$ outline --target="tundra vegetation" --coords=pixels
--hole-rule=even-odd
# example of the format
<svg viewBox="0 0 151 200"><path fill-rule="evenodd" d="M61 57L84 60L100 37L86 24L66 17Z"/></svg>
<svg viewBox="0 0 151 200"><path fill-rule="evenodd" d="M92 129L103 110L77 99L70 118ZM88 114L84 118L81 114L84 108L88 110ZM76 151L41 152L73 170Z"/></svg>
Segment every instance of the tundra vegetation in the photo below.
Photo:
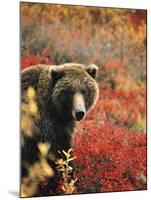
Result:
<svg viewBox="0 0 151 200"><path fill-rule="evenodd" d="M99 68L99 73L97 78L100 94L98 101L94 109L88 114L84 120L77 123L73 136L73 153L64 151L64 159L57 160L58 169L62 176L60 183L58 194L63 194L123 191L128 190L145 190L147 186L146 140L146 64L146 10L124 9L98 8L93 7L56 5L32 3L21 3L21 68L23 69L35 64L63 64L69 62L74 62L84 64L95 63ZM48 144L38 144L40 155L40 161L30 168L30 176L25 179L22 192L23 196L31 196L40 185L39 196L44 195L45 188L47 187L47 177L53 176L53 171L47 162ZM28 93L31 101L26 105L22 105L22 110L23 114L21 122L21 127L30 138L31 133L30 120L36 115L37 109L34 90L30 87ZM74 159L75 165L74 178L69 177L69 171L72 171L69 161ZM35 173L41 171L42 175L38 173L37 179L33 178ZM24 141L20 142L24 145Z"/></svg>

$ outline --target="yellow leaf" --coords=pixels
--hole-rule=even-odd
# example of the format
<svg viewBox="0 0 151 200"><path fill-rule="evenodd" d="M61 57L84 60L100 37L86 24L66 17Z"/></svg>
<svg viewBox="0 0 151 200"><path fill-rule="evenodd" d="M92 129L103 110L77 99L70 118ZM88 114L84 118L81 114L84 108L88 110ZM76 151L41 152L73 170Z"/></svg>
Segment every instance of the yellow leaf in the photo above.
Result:
<svg viewBox="0 0 151 200"><path fill-rule="evenodd" d="M36 103L34 101L30 101L29 107L30 113L35 115L36 114L37 114L38 109Z"/></svg>
<svg viewBox="0 0 151 200"><path fill-rule="evenodd" d="M42 157L46 157L48 153L50 146L50 145L46 143L40 143L42 142L38 143L38 148Z"/></svg>
<svg viewBox="0 0 151 200"><path fill-rule="evenodd" d="M35 96L35 91L33 87L29 87L27 91L27 96L29 99L33 99Z"/></svg>

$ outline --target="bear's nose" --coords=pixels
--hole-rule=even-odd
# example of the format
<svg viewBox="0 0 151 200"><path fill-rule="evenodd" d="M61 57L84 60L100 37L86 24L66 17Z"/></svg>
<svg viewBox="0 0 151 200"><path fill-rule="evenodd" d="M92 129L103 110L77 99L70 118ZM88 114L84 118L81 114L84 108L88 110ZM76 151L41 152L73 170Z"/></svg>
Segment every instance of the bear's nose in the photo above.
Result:
<svg viewBox="0 0 151 200"><path fill-rule="evenodd" d="M75 113L76 120L79 121L84 118L85 112L82 110L76 110Z"/></svg>

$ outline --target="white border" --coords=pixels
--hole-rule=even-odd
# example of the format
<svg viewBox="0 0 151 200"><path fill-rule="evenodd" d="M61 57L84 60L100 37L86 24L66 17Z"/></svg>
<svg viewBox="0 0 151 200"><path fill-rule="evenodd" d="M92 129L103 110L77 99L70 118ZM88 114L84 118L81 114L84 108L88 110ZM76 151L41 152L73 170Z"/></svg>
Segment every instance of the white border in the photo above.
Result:
<svg viewBox="0 0 151 200"><path fill-rule="evenodd" d="M0 73L0 136L1 134L0 143L0 199L18 199L17 195L14 194L19 191L19 0L3 0L0 5ZM150 115L151 107L151 93L149 89L150 87L151 74L150 72L151 64L151 60L149 56L151 55L150 34L151 36L151 17L150 15L151 11L150 0L128 0L124 1L116 0L109 0L105 1L101 0L80 0L76 1L68 0L52 0L30 1L28 2L46 2L70 4L79 5L89 5L109 7L132 8L148 9L148 13L148 72L148 163L150 163L148 169L148 191L125 192L107 193L96 194L67 196L56 197L52 197L36 198L39 199L86 199L90 199L117 200L138 199L136 200L148 199L151 194L151 182L149 177L151 177L150 168L151 170L151 136L150 132L151 128L151 123L149 123L151 118L151 113Z"/></svg>

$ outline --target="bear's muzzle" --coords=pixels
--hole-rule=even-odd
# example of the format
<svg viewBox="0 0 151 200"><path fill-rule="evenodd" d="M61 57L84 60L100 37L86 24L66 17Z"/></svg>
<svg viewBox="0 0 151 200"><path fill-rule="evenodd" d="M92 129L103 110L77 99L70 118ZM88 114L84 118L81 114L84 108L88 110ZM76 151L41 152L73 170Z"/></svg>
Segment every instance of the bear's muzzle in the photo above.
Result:
<svg viewBox="0 0 151 200"><path fill-rule="evenodd" d="M80 93L76 93L73 97L73 107L72 112L73 118L77 121L78 121L82 120L85 116L86 112L84 99L82 94Z"/></svg>

